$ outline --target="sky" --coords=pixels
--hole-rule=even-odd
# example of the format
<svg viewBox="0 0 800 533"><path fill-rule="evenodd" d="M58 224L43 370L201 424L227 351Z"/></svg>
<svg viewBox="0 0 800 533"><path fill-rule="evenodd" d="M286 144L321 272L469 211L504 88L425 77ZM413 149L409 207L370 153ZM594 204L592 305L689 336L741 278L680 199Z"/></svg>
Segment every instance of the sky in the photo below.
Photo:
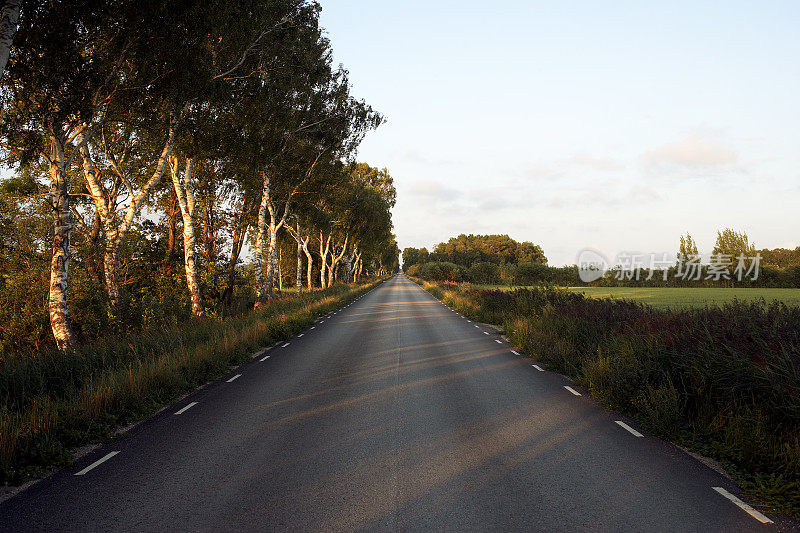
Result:
<svg viewBox="0 0 800 533"><path fill-rule="evenodd" d="M620 252L677 253L680 234L689 232L697 241L701 253L711 253L718 230L727 227L746 232L758 248L793 247L800 244L800 2L762 0L758 2L524 1L489 2L457 1L322 0L321 21L331 41L336 61L349 69L354 95L362 98L387 117L387 122L364 139L357 159L389 169L399 194L393 216L399 247L431 247L461 233L497 233L541 244L551 265L574 264L579 250L590 246L611 257Z"/></svg>

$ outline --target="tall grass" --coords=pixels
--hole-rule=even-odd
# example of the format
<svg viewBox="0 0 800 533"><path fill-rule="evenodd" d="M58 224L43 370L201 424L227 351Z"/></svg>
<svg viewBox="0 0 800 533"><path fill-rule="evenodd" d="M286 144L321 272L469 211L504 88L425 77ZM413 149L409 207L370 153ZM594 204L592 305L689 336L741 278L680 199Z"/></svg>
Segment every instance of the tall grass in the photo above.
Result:
<svg viewBox="0 0 800 533"><path fill-rule="evenodd" d="M650 431L720 460L743 487L782 509L800 516L800 309L775 302L771 304L735 301L719 307L694 308L673 312L654 309L638 302L586 298L580 294L549 288L516 291L474 290L454 284L424 284L425 289L474 320L502 325L509 337L529 355L570 376L608 406L638 418Z"/></svg>
<svg viewBox="0 0 800 533"><path fill-rule="evenodd" d="M337 286L308 294L277 299L258 311L237 317L190 321L183 325L112 338L94 345L88 345L67 353L47 352L34 357L14 356L0 359L0 481L4 483L20 483L50 466L68 464L71 458L70 449L94 438L109 436L118 426L144 417L181 394L221 375L233 365L250 360L250 354L309 326L315 319L372 288L375 282L357 285Z"/></svg>

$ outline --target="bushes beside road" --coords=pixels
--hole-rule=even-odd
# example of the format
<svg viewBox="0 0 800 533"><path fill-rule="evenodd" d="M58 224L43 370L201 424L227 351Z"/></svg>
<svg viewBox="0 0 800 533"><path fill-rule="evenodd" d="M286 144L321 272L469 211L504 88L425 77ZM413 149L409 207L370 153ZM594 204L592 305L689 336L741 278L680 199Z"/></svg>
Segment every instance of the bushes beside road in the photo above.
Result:
<svg viewBox="0 0 800 533"><path fill-rule="evenodd" d="M572 377L606 405L639 419L650 431L720 460L744 488L785 510L800 515L800 308L771 304L733 302L719 307L686 309L678 312L663 311L630 301L589 299L580 294L549 288L510 291L476 290L450 283L436 284L424 283L426 289L473 320L502 325L512 341L530 355L548 364L553 369Z"/></svg>
<svg viewBox="0 0 800 533"><path fill-rule="evenodd" d="M145 417L159 407L174 401L179 395L221 375L234 365L248 361L253 352L306 328L319 316L337 308L373 287L375 282L355 285L338 285L328 289L274 300L261 310L237 317L193 321L171 328L151 330L62 353L53 351L33 356L7 356L0 360L0 483L21 483L49 466L69 464L71 458L70 449L95 438L111 436L116 427Z"/></svg>

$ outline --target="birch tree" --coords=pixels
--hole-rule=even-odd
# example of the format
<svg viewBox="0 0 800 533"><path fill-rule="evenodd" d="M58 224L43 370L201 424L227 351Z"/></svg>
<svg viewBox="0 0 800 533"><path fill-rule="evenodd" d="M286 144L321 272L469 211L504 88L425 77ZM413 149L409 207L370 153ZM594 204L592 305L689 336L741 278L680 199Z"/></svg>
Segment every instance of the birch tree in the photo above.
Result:
<svg viewBox="0 0 800 533"><path fill-rule="evenodd" d="M182 174L179 167L179 158L173 154L170 158L170 169L174 188L181 211L183 223L184 255L184 261L188 291L190 295L192 314L195 318L205 318L205 306L197 271L196 261L194 219L196 202L192 180L194 160L190 157L185 157L185 168Z"/></svg>
<svg viewBox="0 0 800 533"><path fill-rule="evenodd" d="M53 221L52 252L48 306L51 327L57 349L64 350L77 344L70 322L68 309L69 275L73 221L70 202L70 166L95 130L88 126L97 107L113 88L109 82L115 63L107 61L96 61L88 51L93 46L112 57L116 35L110 28L107 5L100 1L87 0L82 10L75 10L66 2L28 3L20 15L15 47L11 51L0 93L0 103L4 111L0 134L9 161L22 167L35 167L41 161L47 166L48 193L45 200L52 213ZM105 38L98 43L92 39L101 33ZM13 22L13 12L7 21Z"/></svg>

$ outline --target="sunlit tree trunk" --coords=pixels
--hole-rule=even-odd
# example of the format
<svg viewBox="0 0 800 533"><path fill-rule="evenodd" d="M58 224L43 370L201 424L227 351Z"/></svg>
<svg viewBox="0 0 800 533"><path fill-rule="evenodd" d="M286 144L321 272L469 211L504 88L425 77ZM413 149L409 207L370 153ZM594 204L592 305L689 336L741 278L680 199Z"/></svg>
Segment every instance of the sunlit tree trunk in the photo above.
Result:
<svg viewBox="0 0 800 533"><path fill-rule="evenodd" d="M269 182L265 175L262 191L262 197L258 213L257 224L255 258L256 298L255 308L258 308L266 302L266 289L263 272L264 239L266 228L266 220L267 206L269 191Z"/></svg>
<svg viewBox="0 0 800 533"><path fill-rule="evenodd" d="M349 235L345 235L345 239L340 252L338 255L333 250L330 256L332 256L329 268L328 277L328 285L329 287L333 285L335 280L336 273L336 269L338 265L345 253L348 245Z"/></svg>
<svg viewBox="0 0 800 533"><path fill-rule="evenodd" d="M192 182L193 158L187 158L184 173L181 177L177 156L173 156L169 159L173 185L181 212L183 223L184 257L187 285L190 295L192 315L197 318L205 318L204 300L197 271L196 261L194 221L195 203L195 197Z"/></svg>
<svg viewBox="0 0 800 533"><path fill-rule="evenodd" d="M118 278L119 250L143 202L151 190L155 187L162 177L174 143L174 128L171 122L167 139L154 171L137 193L133 185L116 163L114 158L107 153L106 157L120 180L125 184L130 198L128 206L124 209L124 217L120 218L115 209L116 193L106 191L101 182L91 155L87 139L82 131L76 134L75 138L81 158L83 174L98 213L102 222L105 240L104 253L104 279L109 300L108 317L115 323L118 319L118 308L120 296Z"/></svg>
<svg viewBox="0 0 800 533"><path fill-rule="evenodd" d="M51 129L49 165L50 186L49 197L53 214L54 229L48 303L48 308L52 330L57 347L62 351L75 346L76 342L69 318L67 305L69 265L71 254L70 242L72 227L72 218L69 199L69 181L65 166L63 141Z"/></svg>
<svg viewBox="0 0 800 533"><path fill-rule="evenodd" d="M329 286L326 280L326 276L329 274L327 270L327 256L329 251L331 236L330 234L326 241L323 237L323 233L324 232L320 231L320 254L321 258L320 279L320 288L323 289ZM323 248L323 240L325 244Z"/></svg>
<svg viewBox="0 0 800 533"><path fill-rule="evenodd" d="M306 236L301 245L306 256L307 268L307 289L310 293L313 289L313 263L312 256L308 248L310 237Z"/></svg>
<svg viewBox="0 0 800 533"><path fill-rule="evenodd" d="M296 258L297 262L296 279L296 289L298 294L301 294L303 291L302 278L302 264L303 260L302 255L303 255L302 236L299 221L296 224L296 235L297 245Z"/></svg>

